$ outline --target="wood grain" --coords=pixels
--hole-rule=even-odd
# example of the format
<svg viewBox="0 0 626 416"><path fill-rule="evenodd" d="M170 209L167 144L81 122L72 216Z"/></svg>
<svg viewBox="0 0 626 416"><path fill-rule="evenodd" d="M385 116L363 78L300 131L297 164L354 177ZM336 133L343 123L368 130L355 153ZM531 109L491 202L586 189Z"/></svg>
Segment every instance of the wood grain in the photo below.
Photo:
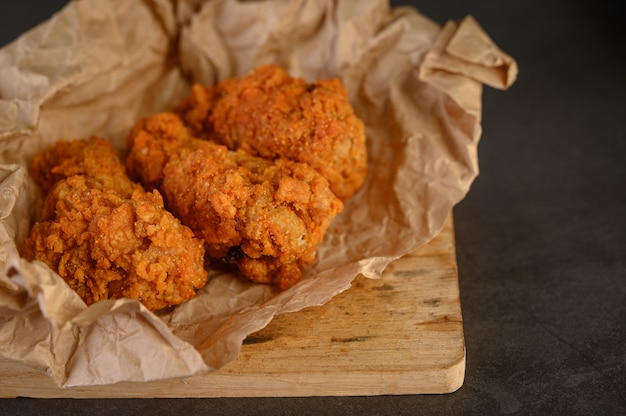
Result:
<svg viewBox="0 0 626 416"><path fill-rule="evenodd" d="M44 374L15 361L0 358L0 397L70 397L74 398L165 397L247 397L276 396L324 396L447 393L457 390L463 384L465 368L465 348L458 285L453 223L450 217L440 234L428 244L389 265L382 279L374 280L358 277L349 290L337 296L325 305L277 316L266 328L246 338L239 358L219 371L185 379L176 379L146 383L123 383L107 386L60 389Z"/></svg>

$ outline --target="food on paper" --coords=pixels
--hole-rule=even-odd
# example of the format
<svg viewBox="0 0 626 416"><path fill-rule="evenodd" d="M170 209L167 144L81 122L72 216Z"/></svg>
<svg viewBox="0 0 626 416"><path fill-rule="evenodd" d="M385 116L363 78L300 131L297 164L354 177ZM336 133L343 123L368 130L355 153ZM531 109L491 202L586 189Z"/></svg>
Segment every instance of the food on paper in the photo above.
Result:
<svg viewBox="0 0 626 416"><path fill-rule="evenodd" d="M129 136L126 165L131 177L149 187L156 187L163 193L168 207L203 240L209 256L236 265L244 276L253 282L273 284L285 290L301 279L303 266L313 263L316 250L333 218L343 209L343 203L332 192L325 178L306 164L283 159L268 160L250 155L242 151L232 151L211 141L195 138L179 116L173 113L160 113L139 121Z"/></svg>
<svg viewBox="0 0 626 416"><path fill-rule="evenodd" d="M216 87L194 86L191 94L172 112L161 113L139 120L129 134L126 167L109 141L98 139L62 141L32 159L31 174L46 196L41 220L33 228L26 244L27 258L41 260L58 272L88 305L103 299L134 298L153 311L188 300L208 281L202 258L204 253L224 265L234 264L249 281L289 288L301 279L303 267L314 263L316 251L334 217L343 210L343 202L361 187L366 173L365 128L348 103L346 91L337 79L323 80L309 84L298 78L293 78L277 65L264 65L242 78L227 79ZM148 192L130 179L140 182Z"/></svg>
<svg viewBox="0 0 626 416"><path fill-rule="evenodd" d="M162 198L157 191L147 192L139 185L132 183L125 173L124 167L110 141L98 138L85 140L63 141L33 158L31 174L46 194L40 219L32 228L25 246L25 258L42 261L58 273L79 296L89 305L101 300L125 298L137 299L152 311L179 304L195 296L196 290L204 286L207 280L202 242L194 236L193 232L164 208Z"/></svg>
<svg viewBox="0 0 626 416"><path fill-rule="evenodd" d="M283 158L309 164L329 181L331 190L344 202L362 186L367 170L367 158L363 123L355 114L349 102L346 90L337 78L320 80L309 84L300 78L291 77L284 69L276 65L263 65L242 78L226 79L216 86L194 85L190 96L183 101L176 110L191 128L194 135L226 145L230 149L240 149L250 154L273 160Z"/></svg>

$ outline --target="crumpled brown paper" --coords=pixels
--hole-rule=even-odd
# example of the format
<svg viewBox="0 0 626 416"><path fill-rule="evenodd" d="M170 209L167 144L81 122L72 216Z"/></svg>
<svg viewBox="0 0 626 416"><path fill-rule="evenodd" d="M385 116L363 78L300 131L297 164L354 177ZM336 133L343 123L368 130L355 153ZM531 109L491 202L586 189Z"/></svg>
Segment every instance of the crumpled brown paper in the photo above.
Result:
<svg viewBox="0 0 626 416"><path fill-rule="evenodd" d="M515 61L496 47L472 17L441 27L411 8L391 9L385 0L312 0L240 2L233 0L200 1L75 0L54 17L0 50L0 354L46 371L60 387L183 377L218 369L237 357L244 337L266 325L274 315L322 304L348 287L359 272L370 278L378 278L387 264L430 240L438 233L454 205L464 197L478 172L477 146L480 135L481 93L483 83L506 90L518 74ZM215 83L268 62L280 63L293 75L310 80L338 76L343 81L357 114L366 122L370 170L364 188L349 200L318 250L318 259L296 286L282 293L211 271L212 280L193 300L158 316L131 300L106 301L87 307L58 275L39 262L26 262L18 253L41 202L37 189L30 180L25 167L32 156L55 141L96 135L107 137L122 151L127 131L138 117L167 109L187 93L191 82Z"/></svg>

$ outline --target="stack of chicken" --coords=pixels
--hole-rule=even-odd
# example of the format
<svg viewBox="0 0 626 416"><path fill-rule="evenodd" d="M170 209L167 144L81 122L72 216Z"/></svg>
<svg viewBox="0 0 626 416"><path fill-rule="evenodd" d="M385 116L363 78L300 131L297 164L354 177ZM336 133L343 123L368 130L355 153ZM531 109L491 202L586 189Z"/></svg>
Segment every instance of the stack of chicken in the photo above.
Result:
<svg viewBox="0 0 626 416"><path fill-rule="evenodd" d="M316 250L334 217L343 209L343 202L357 192L366 177L367 162L364 126L351 107L345 90L337 78L310 83L291 77L279 66L265 65L244 77L225 80L216 86L194 85L190 95L172 110L139 120L128 135L125 169L113 148L102 139L62 142L33 159L31 173L47 195L41 220L33 228L25 249L26 257L44 261L64 278L88 304L102 299L135 298L154 310L186 301L207 281L205 263L235 265L244 279L285 289L300 281L303 267L314 263Z"/></svg>

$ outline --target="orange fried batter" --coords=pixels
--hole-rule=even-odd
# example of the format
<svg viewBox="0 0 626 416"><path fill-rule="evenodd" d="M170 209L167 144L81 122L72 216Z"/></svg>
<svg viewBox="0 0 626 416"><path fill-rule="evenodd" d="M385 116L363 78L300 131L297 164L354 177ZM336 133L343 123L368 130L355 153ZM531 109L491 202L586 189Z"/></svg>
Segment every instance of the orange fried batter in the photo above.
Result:
<svg viewBox="0 0 626 416"><path fill-rule="evenodd" d="M326 179L306 164L280 159L270 161L246 154L242 151L230 151L224 146L209 141L192 138L178 116L172 113L161 113L140 121L129 137L129 148L126 162L130 175L137 180L156 186L163 191L169 209L205 241L205 246L210 257L236 264L244 276L254 282L274 284L284 289L290 287L300 279L302 267L314 262L316 249L334 216L341 211L343 204L330 190Z"/></svg>
<svg viewBox="0 0 626 416"><path fill-rule="evenodd" d="M30 174L46 195L59 180L72 176L80 174L95 178L109 186L123 188L129 193L132 182L127 178L124 166L121 162L118 154L110 141L100 138L92 137L87 140L59 141L52 147L36 155L31 161Z"/></svg>
<svg viewBox="0 0 626 416"><path fill-rule="evenodd" d="M228 79L215 87L194 85L190 97L186 98L175 110L192 129L194 135L226 145L230 149L241 149L248 153L268 159L283 158L308 164L323 175L329 182L332 191L342 200L346 200L360 188L366 175L367 161L364 126L349 104L347 93L338 79L329 79L306 83L303 79L290 77L284 69L275 65L266 65L258 68L245 77Z"/></svg>
<svg viewBox="0 0 626 416"><path fill-rule="evenodd" d="M93 138L87 141L61 142L33 160L32 171L44 188L52 181L44 172L55 172L59 180L50 190L45 199L41 220L33 226L25 247L25 257L42 261L56 271L81 297L88 305L106 299L130 298L140 300L148 309L155 310L178 304L195 296L195 291L206 284L207 273L204 267L204 249L201 241L195 237L192 231L164 209L162 196L156 191L146 193L141 186L131 182L114 150L106 140ZM88 156L99 152L99 163L92 164ZM97 165L103 169L92 170ZM65 160L62 155L71 155ZM69 174L64 179L62 172Z"/></svg>

